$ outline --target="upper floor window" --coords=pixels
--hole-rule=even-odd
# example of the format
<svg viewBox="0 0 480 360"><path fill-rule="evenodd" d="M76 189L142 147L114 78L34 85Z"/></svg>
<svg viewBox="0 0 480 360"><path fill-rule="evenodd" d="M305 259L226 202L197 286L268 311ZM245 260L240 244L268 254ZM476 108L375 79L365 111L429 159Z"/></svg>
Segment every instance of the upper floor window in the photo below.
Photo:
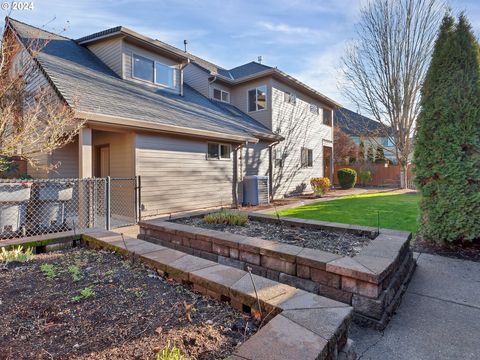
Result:
<svg viewBox="0 0 480 360"><path fill-rule="evenodd" d="M319 114L319 108L318 106L314 104L310 104L310 112L317 115Z"/></svg>
<svg viewBox="0 0 480 360"><path fill-rule="evenodd" d="M262 110L266 109L266 99L267 87L264 85L248 91L248 111L250 112Z"/></svg>
<svg viewBox="0 0 480 360"><path fill-rule="evenodd" d="M230 103L229 92L219 89L215 88L213 90L213 98L220 101Z"/></svg>
<svg viewBox="0 0 480 360"><path fill-rule="evenodd" d="M309 167L313 167L313 150L308 148L302 147L301 150L301 166L302 168Z"/></svg>
<svg viewBox="0 0 480 360"><path fill-rule="evenodd" d="M288 92L284 92L284 101L293 105L296 105L296 94Z"/></svg>
<svg viewBox="0 0 480 360"><path fill-rule="evenodd" d="M332 126L332 113L331 111L327 109L323 109L323 124L325 125Z"/></svg>
<svg viewBox="0 0 480 360"><path fill-rule="evenodd" d="M393 146L393 142L392 141L390 138L383 138L382 141L382 145L386 147L390 147Z"/></svg>
<svg viewBox="0 0 480 360"><path fill-rule="evenodd" d="M168 87L173 88L174 86L175 69L164 64L156 61L154 61L139 55L133 54L133 77L139 79L151 82L162 85Z"/></svg>
<svg viewBox="0 0 480 360"><path fill-rule="evenodd" d="M231 145L227 144L215 143L208 143L207 146L207 159L209 160L230 159L231 157Z"/></svg>

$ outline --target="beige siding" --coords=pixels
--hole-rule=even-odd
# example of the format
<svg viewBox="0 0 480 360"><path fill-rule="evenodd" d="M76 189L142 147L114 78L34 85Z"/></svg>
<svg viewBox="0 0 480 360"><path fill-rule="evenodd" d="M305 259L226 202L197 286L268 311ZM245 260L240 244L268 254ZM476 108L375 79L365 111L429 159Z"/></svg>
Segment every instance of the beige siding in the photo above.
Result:
<svg viewBox="0 0 480 360"><path fill-rule="evenodd" d="M270 129L272 125L272 95L271 78L265 78L257 81L254 81L239 85L235 86L231 93L231 103ZM267 106L265 110L258 111L252 112L248 112L248 90L253 89L257 87L263 85L267 85Z"/></svg>
<svg viewBox="0 0 480 360"><path fill-rule="evenodd" d="M230 95L230 103L232 102L231 98L232 94L232 89L229 87L219 83L212 83L214 84L210 84L209 88L208 95L209 98L213 98L213 92L214 88L228 92Z"/></svg>
<svg viewBox="0 0 480 360"><path fill-rule="evenodd" d="M173 60L143 49L127 42L124 42L123 51L123 70L124 78L127 79L144 84L151 84L145 81L133 78L132 57L134 53L141 56L145 57L171 67L175 69L174 89L170 90L180 93L181 89L181 77L180 64ZM161 85L151 85L162 88L169 89Z"/></svg>
<svg viewBox="0 0 480 360"><path fill-rule="evenodd" d="M110 177L131 177L135 176L133 142L134 144L134 133L120 133L94 130L93 133L93 144L94 148L93 155L93 168L96 169L96 147L102 145L109 145L110 161Z"/></svg>
<svg viewBox="0 0 480 360"><path fill-rule="evenodd" d="M89 49L104 63L109 67L122 78L122 45L123 41L122 38L116 38L99 42L88 46Z"/></svg>
<svg viewBox="0 0 480 360"><path fill-rule="evenodd" d="M329 145L332 140L332 128L323 124L323 116L321 108L325 105L273 79L272 84L272 94L273 108L272 115L273 129L278 131L286 139L275 147L283 159L283 167L275 166L273 179L274 197L280 197L290 194L311 191L309 181L311 177L323 176L323 145ZM302 146L313 150L313 167L301 168L301 150ZM284 101L284 91L295 93L298 98L295 106ZM312 103L320 107L320 111L318 115L309 112Z"/></svg>
<svg viewBox="0 0 480 360"><path fill-rule="evenodd" d="M78 176L79 165L78 162L78 138L72 142L68 144L62 148L55 150L50 157L50 163L56 166L56 167L53 171L49 173L49 178L77 178Z"/></svg>
<svg viewBox="0 0 480 360"><path fill-rule="evenodd" d="M209 95L209 82L208 78L209 74L197 66L192 64L188 64L183 71L184 82L202 94L203 96L208 97Z"/></svg>
<svg viewBox="0 0 480 360"><path fill-rule="evenodd" d="M138 134L136 142L136 171L142 178L142 215L149 216L222 206L231 206L232 200L233 160L206 160L207 141L167 136Z"/></svg>

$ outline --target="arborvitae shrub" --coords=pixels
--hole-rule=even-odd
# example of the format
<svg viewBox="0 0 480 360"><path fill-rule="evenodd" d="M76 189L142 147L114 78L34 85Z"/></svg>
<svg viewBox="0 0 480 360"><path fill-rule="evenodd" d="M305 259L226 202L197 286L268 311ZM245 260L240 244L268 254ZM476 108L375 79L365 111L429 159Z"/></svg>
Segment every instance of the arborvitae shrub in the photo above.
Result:
<svg viewBox="0 0 480 360"><path fill-rule="evenodd" d="M338 169L337 174L340 185L342 189L349 189L354 187L356 183L357 177L357 173L354 169L348 168Z"/></svg>

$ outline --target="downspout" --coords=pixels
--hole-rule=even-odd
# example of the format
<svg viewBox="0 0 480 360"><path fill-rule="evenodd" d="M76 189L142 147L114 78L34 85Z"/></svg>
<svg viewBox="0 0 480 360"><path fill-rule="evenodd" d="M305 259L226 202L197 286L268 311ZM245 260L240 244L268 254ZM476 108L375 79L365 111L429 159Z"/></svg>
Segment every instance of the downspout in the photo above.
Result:
<svg viewBox="0 0 480 360"><path fill-rule="evenodd" d="M280 141L276 141L268 145L269 153L269 166L268 170L269 174L269 189L270 201L274 200L273 199L273 147L278 144L280 143Z"/></svg>
<svg viewBox="0 0 480 360"><path fill-rule="evenodd" d="M186 63L182 64L180 68L180 96L184 96L184 80L183 71L186 66L190 63L190 59L188 59Z"/></svg>
<svg viewBox="0 0 480 360"><path fill-rule="evenodd" d="M210 85L217 80L217 76L215 75L213 75L213 79L208 81L208 98L209 98L213 97L211 96Z"/></svg>
<svg viewBox="0 0 480 360"><path fill-rule="evenodd" d="M239 208L238 193L238 150L242 150L243 144L240 145L234 148L233 155L234 155L233 160L234 161L233 166L232 191L234 208ZM247 146L248 142L246 142Z"/></svg>

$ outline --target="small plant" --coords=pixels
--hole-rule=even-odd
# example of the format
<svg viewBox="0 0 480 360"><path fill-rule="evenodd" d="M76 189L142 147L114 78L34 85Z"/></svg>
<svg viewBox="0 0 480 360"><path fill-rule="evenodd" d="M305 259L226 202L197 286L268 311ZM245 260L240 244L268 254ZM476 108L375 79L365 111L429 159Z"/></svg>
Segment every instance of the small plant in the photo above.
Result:
<svg viewBox="0 0 480 360"><path fill-rule="evenodd" d="M342 168L337 171L337 174L340 185L342 189L349 189L354 187L356 183L357 178L357 174L355 170L350 168Z"/></svg>
<svg viewBox="0 0 480 360"><path fill-rule="evenodd" d="M4 248L1 249L0 256L0 262L4 262L7 263L15 261L20 262L25 262L29 260L32 256L33 254L32 248L28 248L24 250L25 249L21 246L17 247L10 250L7 250Z"/></svg>
<svg viewBox="0 0 480 360"><path fill-rule="evenodd" d="M72 265L68 267L68 272L72 275L73 281L77 281L81 280L82 276L81 277L81 272L79 267L75 265Z"/></svg>
<svg viewBox="0 0 480 360"><path fill-rule="evenodd" d="M83 288L85 289L80 290L80 295L75 296L71 299L76 302L77 302L91 297L95 295L95 292L89 287Z"/></svg>
<svg viewBox="0 0 480 360"><path fill-rule="evenodd" d="M316 177L310 179L310 183L316 195L321 197L322 196L327 192L331 185L330 180L329 178L325 177Z"/></svg>
<svg viewBox="0 0 480 360"><path fill-rule="evenodd" d="M230 225L241 226L245 225L248 221L248 215L240 212L228 211L221 210L223 211L218 211L204 216L204 222L208 224L221 224Z"/></svg>
<svg viewBox="0 0 480 360"><path fill-rule="evenodd" d="M40 271L46 276L48 280L52 280L56 277L56 273L54 267L54 265L50 264L42 264L40 267Z"/></svg>
<svg viewBox="0 0 480 360"><path fill-rule="evenodd" d="M160 352L156 354L156 360L188 360L181 354L180 349L178 349L173 343L173 346L170 346L170 341L167 341L167 344Z"/></svg>

